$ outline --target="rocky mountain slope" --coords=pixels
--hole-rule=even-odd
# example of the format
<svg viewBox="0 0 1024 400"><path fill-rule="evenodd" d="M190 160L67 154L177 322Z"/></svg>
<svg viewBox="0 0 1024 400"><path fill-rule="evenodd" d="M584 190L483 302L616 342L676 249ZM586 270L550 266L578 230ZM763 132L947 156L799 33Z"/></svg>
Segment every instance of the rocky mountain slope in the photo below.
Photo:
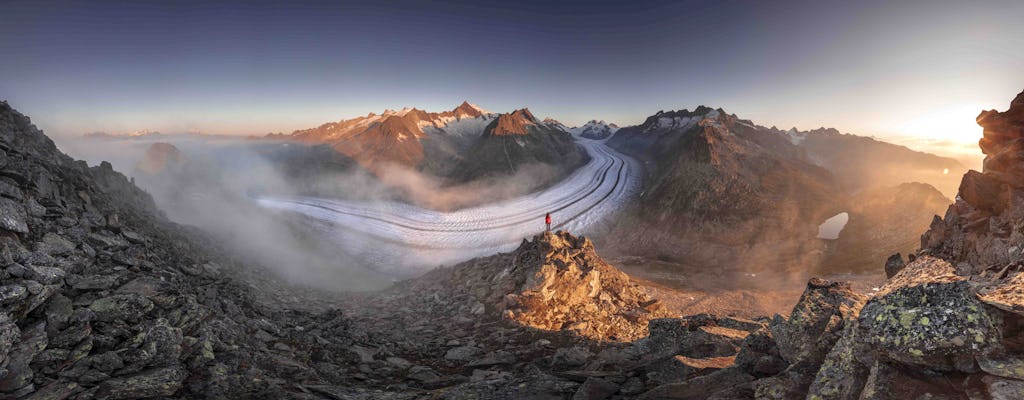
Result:
<svg viewBox="0 0 1024 400"><path fill-rule="evenodd" d="M722 111L702 107L693 111L661 112L647 119L643 125L622 128L607 142L612 146L645 162L645 189L633 207L603 238L616 238L606 241L610 248L679 262L688 265L701 266L712 265L722 268L753 265L766 270L803 267L816 264L825 246L816 239L817 224L842 210L843 197L828 171L812 163L783 136L757 129L752 125Z"/></svg>
<svg viewBox="0 0 1024 400"><path fill-rule="evenodd" d="M956 193L959 177L968 171L965 166L953 159L913 150L867 137L841 133L833 128L820 128L808 131L798 131L794 129L785 132L793 142L806 151L807 156L817 164L829 169L835 176L840 186L850 193L898 185L909 182L924 182L936 187L943 195L952 196Z"/></svg>
<svg viewBox="0 0 1024 400"><path fill-rule="evenodd" d="M927 230L934 216L943 212L952 201L943 196L937 189L926 183L903 183L897 186L867 190L852 196L848 202L849 221L840 233L838 239L831 244L832 248L823 264L823 270L839 270L865 272L870 271L879 273L878 266L884 264L889 255L897 253L904 255L912 253L920 247L920 232Z"/></svg>
<svg viewBox="0 0 1024 400"><path fill-rule="evenodd" d="M815 270L825 273L849 273L869 269L894 252L913 250L923 219L942 206L943 199L924 196L897 197L908 207L873 206L885 190L897 190L883 184L897 185L923 177L935 185L947 185L952 177L942 172L963 170L955 161L864 138L823 129L811 132L787 131L763 127L725 112L702 106L694 110L659 112L640 125L620 129L608 142L611 146L644 161L646 172L644 190L636 204L597 238L606 248L622 255L636 255L676 264L680 270L713 266L743 274ZM854 216L852 228L836 244L817 239L817 225L841 211ZM899 222L882 235L862 224ZM884 245L864 245L884 241Z"/></svg>
<svg viewBox="0 0 1024 400"><path fill-rule="evenodd" d="M0 148L4 157L0 173L0 229L2 233L0 283L0 393L7 398L127 399L171 396L182 398L315 398L303 383L324 384L331 380L317 376L309 357L317 336L327 337L334 343L353 343L346 320L335 312L319 314L292 309L282 314L282 306L292 300L310 310L330 298L297 300L302 292L289 289L255 266L244 267L216 248L217 242L199 231L168 222L145 194L107 164L91 168L64 155L27 118L0 101ZM331 371L344 369L332 364Z"/></svg>
<svg viewBox="0 0 1024 400"><path fill-rule="evenodd" d="M513 175L524 166L533 165L551 166L551 170L547 171L548 175L561 177L589 160L587 154L576 145L570 135L558 128L540 121L527 109L520 109L508 114L501 114L485 128L479 140L472 144L450 171L443 173L457 181L464 182L490 177ZM542 181L556 181L538 174L537 178Z"/></svg>
<svg viewBox="0 0 1024 400"><path fill-rule="evenodd" d="M457 183L463 183L484 177L513 174L524 166L536 164L548 167L550 177L543 179L553 181L585 162L587 158L584 151L573 143L569 134L564 131L560 124L537 120L526 108L503 114L491 113L465 101L453 110L437 113L427 112L413 108L374 114L322 125L316 128L297 131L289 135L268 135L269 138L315 144L327 144L339 152L356 160L361 166L379 175L389 168L397 166L416 170Z"/></svg>

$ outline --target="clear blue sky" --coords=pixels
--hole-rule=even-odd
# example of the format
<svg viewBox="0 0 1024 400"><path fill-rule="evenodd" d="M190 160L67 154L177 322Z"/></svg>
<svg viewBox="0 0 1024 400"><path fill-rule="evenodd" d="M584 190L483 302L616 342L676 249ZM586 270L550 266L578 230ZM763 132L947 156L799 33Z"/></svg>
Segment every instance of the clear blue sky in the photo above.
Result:
<svg viewBox="0 0 1024 400"><path fill-rule="evenodd" d="M418 1L324 2L320 3L145 1L57 2L0 0L0 95L51 133L121 132L145 129L173 132L192 130L222 134L254 134L292 130L388 108L411 106L432 110L450 109L465 99L497 112L528 106L539 116L551 116L575 125L595 117L630 125L661 109L691 108L700 104L722 107L764 125L806 128L833 126L847 132L878 136L921 135L953 140L961 129L973 130L969 120L954 129L949 125L973 117L981 107L1003 109L1024 84L1024 1L860 1L558 2ZM973 142L980 131L964 133Z"/></svg>

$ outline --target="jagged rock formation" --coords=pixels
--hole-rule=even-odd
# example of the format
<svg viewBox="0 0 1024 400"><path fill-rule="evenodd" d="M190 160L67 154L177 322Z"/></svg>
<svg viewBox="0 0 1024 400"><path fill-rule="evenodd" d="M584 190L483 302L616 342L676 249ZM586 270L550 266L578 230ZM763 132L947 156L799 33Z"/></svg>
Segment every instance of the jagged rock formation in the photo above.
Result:
<svg viewBox="0 0 1024 400"><path fill-rule="evenodd" d="M369 351L368 364L403 365L404 377L437 388L440 398L631 398L655 387L710 376L719 371L728 376L768 376L784 369L786 364L769 338L768 320L756 321L700 315L682 318L665 318L671 314L656 300L648 297L642 287L598 257L590 240L561 232L538 235L512 252L478 259L436 270L384 292L367 297L350 313L354 325L368 327L366 331L394 345ZM459 370L470 374L469 382L459 382ZM730 383L716 381L710 386L722 389Z"/></svg>
<svg viewBox="0 0 1024 400"><path fill-rule="evenodd" d="M983 112L977 117L978 122L984 129L984 135L979 144L986 155L983 172L971 171L964 175L956 202L948 208L944 218L936 217L931 228L922 238L922 248L929 253L948 260L958 268L958 272L965 275L981 274L991 269L997 272L1002 268L1018 263L1024 253L1024 235L1020 232L1024 223L1024 188L1021 184L1024 174L1021 151L1024 146L1024 93L1014 99L1009 110L1001 113L993 110Z"/></svg>
<svg viewBox="0 0 1024 400"><path fill-rule="evenodd" d="M629 341L646 336L647 321L668 315L658 301L650 298L627 275L603 261L597 254L591 241L584 237L576 237L564 232L547 232L521 244L519 248L510 253L477 259L450 267L437 269L392 292L390 301L406 302L402 298L411 295L441 296L454 301L458 308L473 310L478 314L491 314L528 327L550 331L570 331L582 337L594 340Z"/></svg>

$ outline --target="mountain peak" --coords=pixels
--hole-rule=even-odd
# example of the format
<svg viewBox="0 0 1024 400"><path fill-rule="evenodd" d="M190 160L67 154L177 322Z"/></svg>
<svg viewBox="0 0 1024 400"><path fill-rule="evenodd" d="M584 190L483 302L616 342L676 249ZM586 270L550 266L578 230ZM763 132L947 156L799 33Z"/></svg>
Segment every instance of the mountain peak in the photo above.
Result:
<svg viewBox="0 0 1024 400"><path fill-rule="evenodd" d="M463 101L461 104L452 111L456 117L460 118L465 117L477 117L490 113L483 109L478 106L467 101Z"/></svg>
<svg viewBox="0 0 1024 400"><path fill-rule="evenodd" d="M535 125L537 121L534 116L530 113L528 109L525 108L516 110L511 113L503 114L499 115L497 119L489 124L485 131L485 135L497 136L512 135L523 135L528 134L528 126Z"/></svg>

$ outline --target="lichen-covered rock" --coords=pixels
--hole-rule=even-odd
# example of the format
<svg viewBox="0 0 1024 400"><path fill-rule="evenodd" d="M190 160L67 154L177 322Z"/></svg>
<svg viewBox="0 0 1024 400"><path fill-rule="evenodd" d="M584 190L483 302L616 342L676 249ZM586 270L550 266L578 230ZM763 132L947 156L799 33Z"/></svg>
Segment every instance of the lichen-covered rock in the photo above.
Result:
<svg viewBox="0 0 1024 400"><path fill-rule="evenodd" d="M853 400L858 399L871 369L860 361L855 353L862 350L858 347L857 320L852 320L845 326L840 339L829 352L816 373L815 378L808 389L807 398L814 400Z"/></svg>
<svg viewBox="0 0 1024 400"><path fill-rule="evenodd" d="M742 370L755 377L760 378L774 375L784 370L789 364L781 357L777 346L769 331L763 328L751 333L745 338L735 359L735 364Z"/></svg>
<svg viewBox="0 0 1024 400"><path fill-rule="evenodd" d="M873 298L862 308L858 321L857 338L859 344L870 348L869 354L889 362L926 366L930 369L975 372L974 357L999 346L999 322L975 296L970 282L954 273L955 269L945 261L925 256L917 259L896 276ZM863 359L864 364L869 364L871 359Z"/></svg>
<svg viewBox="0 0 1024 400"><path fill-rule="evenodd" d="M103 381L97 394L101 397L106 397L112 399L133 399L162 396L172 396L182 387L182 382L188 375L182 366L171 366L162 368L147 370L131 376L110 379Z"/></svg>
<svg viewBox="0 0 1024 400"><path fill-rule="evenodd" d="M119 294L95 300L89 307L96 315L98 321L108 322L118 320L135 321L153 309L154 305L149 299L137 294L130 293L128 294Z"/></svg>
<svg viewBox="0 0 1024 400"><path fill-rule="evenodd" d="M813 277L787 320L776 316L770 324L771 333L777 344L782 357L792 363L802 360L820 363L838 339L846 321L856 316L865 300L864 296L853 291L847 282L831 282Z"/></svg>
<svg viewBox="0 0 1024 400"><path fill-rule="evenodd" d="M39 251L52 256L57 256L69 254L76 248L75 244L58 234L51 232L44 233L42 240L37 245L37 251Z"/></svg>

